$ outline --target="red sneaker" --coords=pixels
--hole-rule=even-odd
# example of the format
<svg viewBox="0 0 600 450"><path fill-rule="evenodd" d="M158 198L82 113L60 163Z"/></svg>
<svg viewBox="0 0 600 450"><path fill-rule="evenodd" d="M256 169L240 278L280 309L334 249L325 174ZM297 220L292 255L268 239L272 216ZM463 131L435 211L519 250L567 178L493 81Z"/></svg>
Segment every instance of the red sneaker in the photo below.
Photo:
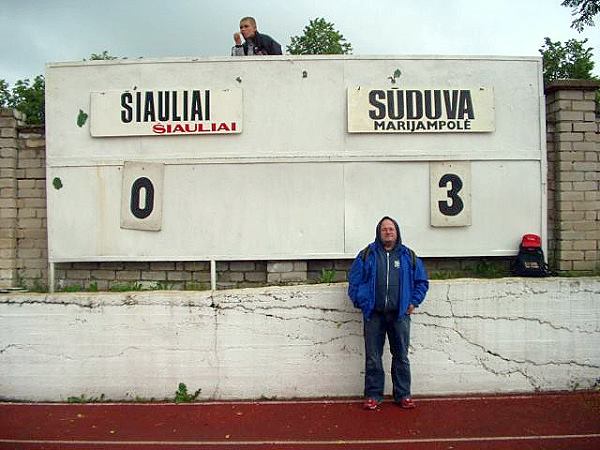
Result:
<svg viewBox="0 0 600 450"><path fill-rule="evenodd" d="M412 409L416 408L416 405L413 400L409 397L402 399L399 404L401 408L406 409Z"/></svg>
<svg viewBox="0 0 600 450"><path fill-rule="evenodd" d="M364 401L363 406L363 408L367 410L374 410L378 409L381 403L381 402L373 398L368 398Z"/></svg>

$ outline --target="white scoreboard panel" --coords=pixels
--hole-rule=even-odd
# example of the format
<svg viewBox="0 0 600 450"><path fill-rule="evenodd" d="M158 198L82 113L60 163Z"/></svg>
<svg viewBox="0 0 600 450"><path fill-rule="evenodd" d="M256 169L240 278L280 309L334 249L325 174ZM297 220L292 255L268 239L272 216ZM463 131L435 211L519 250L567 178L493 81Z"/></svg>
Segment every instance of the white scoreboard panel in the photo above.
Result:
<svg viewBox="0 0 600 450"><path fill-rule="evenodd" d="M401 225L403 240L421 256L495 256L515 254L522 233L545 234L545 138L540 58L488 57L276 57L118 61L49 64L47 68L47 166L49 261L296 259L352 257L373 238L377 221L386 214L395 217Z"/></svg>

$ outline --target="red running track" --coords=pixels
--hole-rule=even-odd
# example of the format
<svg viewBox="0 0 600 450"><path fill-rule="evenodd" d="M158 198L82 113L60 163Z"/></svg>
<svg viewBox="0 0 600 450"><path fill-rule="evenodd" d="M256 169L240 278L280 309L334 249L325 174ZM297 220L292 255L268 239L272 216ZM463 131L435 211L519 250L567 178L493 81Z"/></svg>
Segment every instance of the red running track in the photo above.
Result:
<svg viewBox="0 0 600 450"><path fill-rule="evenodd" d="M358 400L235 402L215 402L188 404L40 404L0 403L0 449L48 449L152 449L298 449L414 449L419 450L448 449L489 450L528 449L600 449L600 391L503 396L416 398L417 410L404 410L387 401L379 411L365 411Z"/></svg>

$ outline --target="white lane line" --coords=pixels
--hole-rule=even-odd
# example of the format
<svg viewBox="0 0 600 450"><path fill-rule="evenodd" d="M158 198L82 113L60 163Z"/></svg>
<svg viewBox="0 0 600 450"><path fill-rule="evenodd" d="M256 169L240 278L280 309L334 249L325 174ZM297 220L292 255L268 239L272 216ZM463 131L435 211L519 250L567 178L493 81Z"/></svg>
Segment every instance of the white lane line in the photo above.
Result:
<svg viewBox="0 0 600 450"><path fill-rule="evenodd" d="M592 434L553 435L531 436L509 436L487 437L453 438L394 439L379 439L369 440L365 439L347 440L274 440L238 441L232 440L210 441L116 441L72 440L36 440L0 439L0 443L11 444L74 445L93 445L112 446L116 445L161 446L228 446L285 445L307 446L316 445L360 445L438 443L483 442L506 441L566 440L571 439L600 438L600 433Z"/></svg>

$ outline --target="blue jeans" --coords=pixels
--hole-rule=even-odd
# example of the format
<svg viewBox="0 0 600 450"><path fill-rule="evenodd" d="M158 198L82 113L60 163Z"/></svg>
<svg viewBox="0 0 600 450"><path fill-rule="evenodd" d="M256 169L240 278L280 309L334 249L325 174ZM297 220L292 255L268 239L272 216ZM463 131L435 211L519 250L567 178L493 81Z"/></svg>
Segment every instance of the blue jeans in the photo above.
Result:
<svg viewBox="0 0 600 450"><path fill-rule="evenodd" d="M398 321L397 312L389 313L383 313L374 311L370 319L364 321L364 333L366 361L365 366L365 388L364 393L366 398L373 398L379 401L383 400L385 375L382 362L382 356L386 335L388 336L392 358L391 372L393 387L393 395L395 402L410 396L411 377L408 350L410 338L410 316L403 316Z"/></svg>

